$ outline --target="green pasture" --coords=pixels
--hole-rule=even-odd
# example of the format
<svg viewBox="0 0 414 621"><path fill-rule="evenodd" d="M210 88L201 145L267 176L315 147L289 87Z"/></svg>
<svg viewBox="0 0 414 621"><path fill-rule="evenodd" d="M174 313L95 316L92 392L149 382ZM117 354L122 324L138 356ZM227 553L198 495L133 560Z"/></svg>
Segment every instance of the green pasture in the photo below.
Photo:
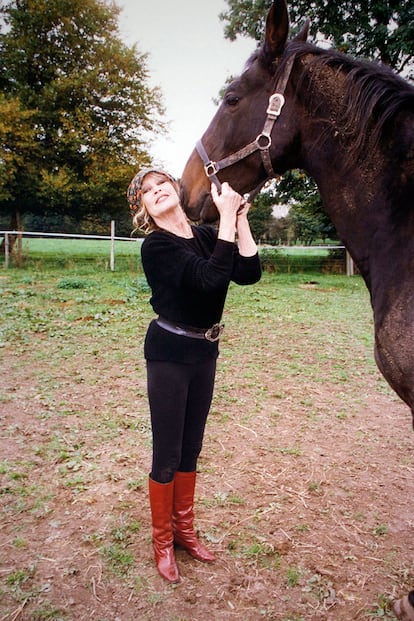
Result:
<svg viewBox="0 0 414 621"><path fill-rule="evenodd" d="M139 243L118 242L114 273L109 270L109 243L100 241L31 239L25 243L21 267L12 266L0 273L0 291L2 303L2 316L0 326L0 340L2 344L12 343L18 348L29 342L37 333L57 335L71 334L71 341L76 333L95 342L105 335L114 340L129 336L142 339L148 321L153 314L149 304L150 293L140 262ZM343 367L354 367L353 353L347 342L350 333L356 334L372 347L372 320L368 293L360 277L321 273L318 269L312 269L312 259L322 260L327 251L318 251L308 256L302 251L288 253L297 261L289 272L280 268L280 255L277 249L266 250L263 277L258 284L248 287L230 286L224 320L238 335L241 328L250 336L239 344L243 351L257 341L266 342L269 330L277 333L284 325L279 337L281 350L298 340L298 329L312 332L312 348L322 347L332 330L339 326L335 336L338 345L343 340ZM300 364L302 376L315 371L313 366L308 370L303 360ZM371 348L364 362L371 366ZM238 352L230 348L229 356L237 358Z"/></svg>
<svg viewBox="0 0 414 621"><path fill-rule="evenodd" d="M39 270L47 270L57 268L74 268L89 264L99 270L110 270L111 241L96 239L74 239L23 237L20 249L16 243L10 258L10 267L19 267L35 268ZM134 239L130 241L115 241L114 245L115 265L116 269L122 271L134 268L138 257L141 240ZM0 265L4 265L4 257L2 257Z"/></svg>
<svg viewBox="0 0 414 621"><path fill-rule="evenodd" d="M93 264L98 269L106 270L110 269L111 241L105 240L47 238L23 237L20 250L16 244L10 262L10 267L34 267L38 269L65 268L79 267L84 264ZM341 249L331 250L326 248L278 247L262 246L259 251L265 271L280 273L310 272L314 271L328 273L345 273L345 251ZM135 239L128 241L116 241L114 248L116 271L127 271L135 269L142 239ZM5 259L0 259L0 267L3 263Z"/></svg>
<svg viewBox="0 0 414 621"><path fill-rule="evenodd" d="M73 256L80 259L85 258L94 258L109 257L111 245L111 240L89 239L74 239L25 237L23 243L23 254L28 258L51 260L60 256L69 257ZM136 239L129 241L115 241L115 252L120 256L130 256L135 255L139 246L141 240Z"/></svg>

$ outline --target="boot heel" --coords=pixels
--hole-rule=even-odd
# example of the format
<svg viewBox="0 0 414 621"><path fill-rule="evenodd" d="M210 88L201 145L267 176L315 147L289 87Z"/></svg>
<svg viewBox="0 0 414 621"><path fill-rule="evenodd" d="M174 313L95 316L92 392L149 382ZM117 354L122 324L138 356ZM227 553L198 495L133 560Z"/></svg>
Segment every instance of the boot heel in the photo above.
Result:
<svg viewBox="0 0 414 621"><path fill-rule="evenodd" d="M175 543L181 546L194 558L203 562L211 562L215 561L215 556L200 542L194 529L194 495L196 479L196 472L176 472L174 483L173 524L174 539Z"/></svg>

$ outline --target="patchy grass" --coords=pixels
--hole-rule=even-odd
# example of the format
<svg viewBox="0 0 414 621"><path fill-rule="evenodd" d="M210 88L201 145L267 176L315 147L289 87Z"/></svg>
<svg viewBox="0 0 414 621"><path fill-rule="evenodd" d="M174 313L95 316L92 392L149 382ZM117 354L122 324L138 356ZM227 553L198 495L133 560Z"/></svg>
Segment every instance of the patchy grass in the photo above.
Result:
<svg viewBox="0 0 414 621"><path fill-rule="evenodd" d="M196 502L196 526L218 556L215 565L203 565L176 550L183 583L170 587L156 573L152 557L147 481L151 455L151 439L142 348L146 327L152 315L147 286L138 262L112 273L93 262L74 262L63 270L50 262L47 271L30 266L4 272L0 279L2 309L0 339L2 382L0 392L0 507L1 513L0 618L5 621L42 619L147 621L154 619L197 621L207 618L223 621L291 621L393 619L390 600L413 586L412 508L414 456L409 414L380 377L372 358L372 320L368 294L359 277L266 273L259 284L245 288L231 286L226 307L215 394L200 463Z"/></svg>

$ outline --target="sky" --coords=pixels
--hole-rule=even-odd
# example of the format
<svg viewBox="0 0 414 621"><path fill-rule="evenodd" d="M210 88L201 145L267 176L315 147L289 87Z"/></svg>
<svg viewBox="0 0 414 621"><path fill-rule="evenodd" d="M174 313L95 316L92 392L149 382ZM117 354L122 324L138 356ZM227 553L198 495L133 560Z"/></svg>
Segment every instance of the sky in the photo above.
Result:
<svg viewBox="0 0 414 621"><path fill-rule="evenodd" d="M247 59L255 48L253 39L239 38L234 42L224 39L224 22L219 20L219 13L228 9L227 3L222 0L115 0L120 9L119 24L121 37L129 47L136 42L139 53L148 53L147 67L150 73L149 86L159 86L163 94L163 101L166 111L165 120L169 122L169 137L156 139L150 146L150 152L156 162L175 176L179 177L196 142L202 136L217 108L212 99L217 96L228 76L240 74Z"/></svg>

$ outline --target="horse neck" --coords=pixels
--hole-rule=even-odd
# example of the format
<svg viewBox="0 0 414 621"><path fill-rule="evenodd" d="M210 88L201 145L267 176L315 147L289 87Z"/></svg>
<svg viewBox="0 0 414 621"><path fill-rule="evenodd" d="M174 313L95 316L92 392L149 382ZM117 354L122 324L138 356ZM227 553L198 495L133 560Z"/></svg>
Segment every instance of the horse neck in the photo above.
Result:
<svg viewBox="0 0 414 621"><path fill-rule="evenodd" d="M395 158L400 140L397 135L406 135L408 122L412 127L412 121L407 120L404 128L406 116L402 112L395 124L392 138L384 138L370 148L368 132L361 142L358 132L354 132L353 139L348 138L343 127L343 102L345 97L346 75L328 66L314 68L309 58L301 58L306 74L299 87L299 92L304 93L301 112L302 124L301 166L314 178L319 188L325 208L332 220L340 237L362 269L366 250L367 235L371 235L380 228L387 231L392 225L394 207L389 197L389 183L396 183L392 176L399 175Z"/></svg>
<svg viewBox="0 0 414 621"><path fill-rule="evenodd" d="M339 234L344 243L352 247L354 238L358 236L358 231L375 226L373 221L370 225L370 208L375 202L376 198L383 188L384 172L384 163L378 153L371 153L356 165L344 167L343 163L347 157L347 150L335 136L325 137L325 142L318 145L314 143L303 149L303 167L316 181L323 201L324 207L334 223Z"/></svg>

